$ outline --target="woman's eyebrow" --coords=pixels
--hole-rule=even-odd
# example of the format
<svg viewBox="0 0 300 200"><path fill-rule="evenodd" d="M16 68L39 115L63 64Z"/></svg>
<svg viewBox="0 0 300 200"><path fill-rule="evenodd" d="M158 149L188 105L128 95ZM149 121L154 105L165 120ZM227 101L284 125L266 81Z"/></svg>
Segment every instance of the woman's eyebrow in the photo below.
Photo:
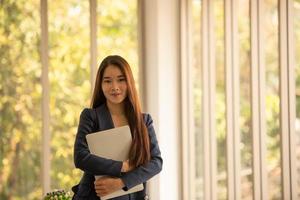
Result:
<svg viewBox="0 0 300 200"><path fill-rule="evenodd" d="M108 76L104 76L103 79L112 79L113 77ZM123 75L118 75L117 78L125 78L125 76Z"/></svg>
<svg viewBox="0 0 300 200"><path fill-rule="evenodd" d="M111 77L105 76L107 77L103 77L103 79L111 79Z"/></svg>

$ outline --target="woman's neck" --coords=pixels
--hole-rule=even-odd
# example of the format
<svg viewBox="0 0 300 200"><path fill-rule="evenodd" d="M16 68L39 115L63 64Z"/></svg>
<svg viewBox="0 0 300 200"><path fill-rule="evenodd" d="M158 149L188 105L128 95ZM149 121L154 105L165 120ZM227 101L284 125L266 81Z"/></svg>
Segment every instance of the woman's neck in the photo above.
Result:
<svg viewBox="0 0 300 200"><path fill-rule="evenodd" d="M107 102L107 106L112 116L113 115L124 115L124 103L116 104L112 104L109 102Z"/></svg>

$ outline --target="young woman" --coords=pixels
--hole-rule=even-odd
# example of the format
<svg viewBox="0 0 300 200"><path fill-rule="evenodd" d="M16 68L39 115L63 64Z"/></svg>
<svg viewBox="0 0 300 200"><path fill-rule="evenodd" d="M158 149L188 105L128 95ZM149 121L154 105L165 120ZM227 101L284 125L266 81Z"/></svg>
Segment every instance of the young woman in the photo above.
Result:
<svg viewBox="0 0 300 200"><path fill-rule="evenodd" d="M114 200L135 200L148 199L146 192L146 181L161 171L163 162L153 126L153 122L150 115L142 113L132 73L129 65L125 59L116 55L105 57L100 66L97 75L90 109L85 108L80 115L80 119L74 147L74 158L75 166L84 171L83 177L78 185L73 187L74 195L73 199L98 199L119 189L127 190L139 184L144 183L144 190L114 198ZM132 136L132 143L128 160L123 162L100 157L90 154L85 137L87 134L125 125L129 125ZM95 180L94 175L106 175Z"/></svg>

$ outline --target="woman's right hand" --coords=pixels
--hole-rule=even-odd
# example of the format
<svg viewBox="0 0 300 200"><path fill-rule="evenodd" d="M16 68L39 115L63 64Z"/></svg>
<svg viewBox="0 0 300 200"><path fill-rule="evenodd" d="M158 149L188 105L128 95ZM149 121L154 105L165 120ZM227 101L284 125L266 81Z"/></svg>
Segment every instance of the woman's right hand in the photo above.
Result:
<svg viewBox="0 0 300 200"><path fill-rule="evenodd" d="M123 173L131 171L133 168L131 165L130 167L129 160L125 160L127 161L123 161L123 163L122 167L121 172L125 172Z"/></svg>

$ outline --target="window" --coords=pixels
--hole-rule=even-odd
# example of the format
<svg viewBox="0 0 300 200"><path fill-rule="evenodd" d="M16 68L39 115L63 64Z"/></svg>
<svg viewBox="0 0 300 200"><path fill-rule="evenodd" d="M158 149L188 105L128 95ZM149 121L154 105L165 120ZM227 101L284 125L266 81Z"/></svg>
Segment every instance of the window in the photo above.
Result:
<svg viewBox="0 0 300 200"><path fill-rule="evenodd" d="M70 190L72 186L78 183L81 176L81 171L75 168L73 162L73 146L80 113L84 107L90 107L92 69L97 69L100 61L109 54L119 54L127 59L133 70L134 76L138 79L137 0L113 1L104 0L92 1L85 1L69 0L67 1L48 1L47 12L40 13L41 1L2 1L0 8L0 78L1 82L0 89L1 94L0 105L0 136L0 199L40 199L44 192L57 188ZM42 92L45 87L41 82L42 68L40 46L43 39L41 35L41 14L48 15L48 25L44 21L42 25L48 27L48 45L49 64L48 70L50 103L49 101L50 125L49 130L51 138L50 143L50 157L45 159L50 160L51 166L42 161L42 151L49 147L42 145L42 130L43 124L42 103L46 101L42 96ZM98 25L91 27L97 32L92 41L97 41L96 48L96 66L91 66L91 40L90 27L91 13L90 4L97 5L95 17ZM40 178L44 167L50 169L49 177L44 180ZM43 191L43 186L48 184L50 179L51 185ZM47 47L42 49L47 52Z"/></svg>
<svg viewBox="0 0 300 200"><path fill-rule="evenodd" d="M50 102L50 130L51 140L50 144L51 150L51 188L70 188L78 182L82 171L74 169L73 158L73 146L80 113L83 107L88 107L91 89L90 74L90 49L89 6L88 1L82 1L70 0L68 1L49 1L48 6L49 52L49 62Z"/></svg>
<svg viewBox="0 0 300 200"><path fill-rule="evenodd" d="M192 52L190 64L193 76L192 83L193 113L194 126L187 137L194 141L194 147L185 147L190 153L191 176L189 183L193 190L189 190L191 199L251 199L255 198L272 199L282 199L294 197L300 193L299 176L297 182L293 178L299 171L299 147L300 143L299 106L299 67L300 37L299 14L300 2L296 0L289 4L278 1L256 1L240 0L235 2L225 1L191 0L181 2L188 7L187 21L191 31L188 43L192 46L187 50ZM293 109L293 87L286 80L293 80L284 76L289 73L289 69L294 69L296 73L295 81L296 109ZM284 57L295 51L295 64ZM293 112L296 113L296 128L288 122L293 120ZM296 137L296 147L290 139ZM282 105L286 97L289 105ZM287 34L286 39L283 35L293 30L293 34ZM293 27L287 26L291 19ZM292 154L295 146L297 155ZM287 98L286 91L292 95ZM287 45L289 41L294 41L291 45ZM293 9L285 9L292 5ZM295 128L296 134L292 133ZM297 171L292 170L296 167Z"/></svg>
<svg viewBox="0 0 300 200"><path fill-rule="evenodd" d="M0 91L1 95L0 102L0 175L0 199L9 199L11 196L28 199L40 199L42 192L40 179L41 167L41 116L41 86L40 82L41 70L41 65L39 56L40 30L39 4L35 1L16 1L14 2L1 2L0 11L0 76Z"/></svg>

